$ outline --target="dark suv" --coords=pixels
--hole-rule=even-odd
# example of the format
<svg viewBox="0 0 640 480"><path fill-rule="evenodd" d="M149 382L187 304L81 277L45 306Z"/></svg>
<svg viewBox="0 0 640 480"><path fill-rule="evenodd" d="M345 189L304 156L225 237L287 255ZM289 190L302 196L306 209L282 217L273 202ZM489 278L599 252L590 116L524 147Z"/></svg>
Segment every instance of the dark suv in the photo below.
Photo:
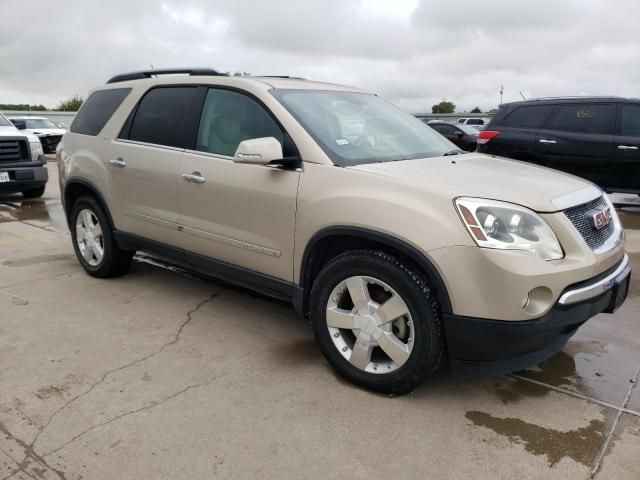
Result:
<svg viewBox="0 0 640 480"><path fill-rule="evenodd" d="M540 99L504 104L485 130L478 135L478 151L535 163L571 173L589 180L607 191L640 193L640 100L616 97L574 97Z"/></svg>

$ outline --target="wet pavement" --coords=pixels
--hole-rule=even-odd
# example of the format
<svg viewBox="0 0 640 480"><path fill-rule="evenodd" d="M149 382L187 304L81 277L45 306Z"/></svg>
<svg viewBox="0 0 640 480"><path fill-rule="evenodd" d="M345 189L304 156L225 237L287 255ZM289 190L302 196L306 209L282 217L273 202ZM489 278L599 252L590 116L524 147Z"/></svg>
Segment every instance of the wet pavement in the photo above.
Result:
<svg viewBox="0 0 640 480"><path fill-rule="evenodd" d="M640 479L640 387L636 387L640 365L640 276L634 276L628 301L613 315L600 315L585 324L558 355L527 371L487 380L460 380L443 369L413 394L394 398L368 393L336 377L320 354L310 331L287 305L169 269L162 263L140 255L128 275L114 280L96 280L85 275L75 260L58 195L55 163L50 163L51 178L43 200L24 200L18 195L0 198L0 479L259 478L317 478ZM640 272L640 208L628 207L619 213L628 230L627 243L635 272ZM623 195L626 205L636 200Z"/></svg>

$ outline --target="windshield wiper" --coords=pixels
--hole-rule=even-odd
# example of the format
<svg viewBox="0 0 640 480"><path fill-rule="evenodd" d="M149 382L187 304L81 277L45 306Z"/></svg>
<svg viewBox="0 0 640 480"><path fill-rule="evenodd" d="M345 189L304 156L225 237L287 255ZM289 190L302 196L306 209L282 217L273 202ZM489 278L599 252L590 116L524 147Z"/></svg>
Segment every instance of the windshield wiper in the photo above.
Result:
<svg viewBox="0 0 640 480"><path fill-rule="evenodd" d="M464 152L463 150L459 149L454 149L444 153L442 156L449 156L463 154Z"/></svg>

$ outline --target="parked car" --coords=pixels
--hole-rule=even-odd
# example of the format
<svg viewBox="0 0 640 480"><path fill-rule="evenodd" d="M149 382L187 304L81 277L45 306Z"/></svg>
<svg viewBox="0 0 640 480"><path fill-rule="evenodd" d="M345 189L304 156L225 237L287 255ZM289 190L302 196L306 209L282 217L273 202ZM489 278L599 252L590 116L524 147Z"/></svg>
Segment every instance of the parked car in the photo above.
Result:
<svg viewBox="0 0 640 480"><path fill-rule="evenodd" d="M435 130L460 148L466 151L476 151L477 139L479 132L477 129L463 124L452 124L444 122L433 122L428 124L431 128Z"/></svg>
<svg viewBox="0 0 640 480"><path fill-rule="evenodd" d="M640 193L640 100L615 97L575 97L571 98L550 98L503 104L487 129L479 135L479 150L485 153L518 159L564 171L587 179L608 192Z"/></svg>
<svg viewBox="0 0 640 480"><path fill-rule="evenodd" d="M40 140L44 150L47 153L55 152L56 148L62 137L67 131L61 128L47 118L30 116L18 117L13 116L8 118L18 129L30 134L36 135Z"/></svg>
<svg viewBox="0 0 640 480"><path fill-rule="evenodd" d="M457 123L467 125L475 128L478 130L482 130L486 128L490 121L490 118L484 118L473 117L469 118L462 118L458 119Z"/></svg>
<svg viewBox="0 0 640 480"><path fill-rule="evenodd" d="M89 275L103 278L124 274L136 250L160 255L184 266L292 303L297 311L311 322L316 340L331 365L351 382L379 392L400 393L412 390L448 360L454 371L464 375L493 375L526 368L559 351L579 326L597 313L614 311L625 300L630 276L629 260L623 248L623 228L606 194L580 178L520 162L464 152L417 119L374 95L349 87L285 78L220 75L212 70L147 70L117 76L90 94L65 136L58 164L62 198L77 259Z"/></svg>
<svg viewBox="0 0 640 480"><path fill-rule="evenodd" d="M11 193L21 192L25 197L32 198L41 196L44 192L46 183L48 179L48 171L46 165L46 161L40 141L35 135L27 134L16 129L14 125L4 116L0 113L0 195Z"/></svg>

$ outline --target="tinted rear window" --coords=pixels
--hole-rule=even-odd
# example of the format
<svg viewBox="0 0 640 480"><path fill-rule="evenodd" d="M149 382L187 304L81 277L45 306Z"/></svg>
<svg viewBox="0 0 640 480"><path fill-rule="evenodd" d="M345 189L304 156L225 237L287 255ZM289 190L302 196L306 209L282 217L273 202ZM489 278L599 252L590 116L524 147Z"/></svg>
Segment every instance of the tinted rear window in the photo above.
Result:
<svg viewBox="0 0 640 480"><path fill-rule="evenodd" d="M197 87L161 87L150 90L142 99L135 113L128 139L147 143L177 147L184 147L182 130L185 122L187 111L197 91Z"/></svg>
<svg viewBox="0 0 640 480"><path fill-rule="evenodd" d="M562 105L557 112L552 122L551 128L557 130L581 133L602 134L608 134L613 132L613 105L607 104L573 104L571 105Z"/></svg>
<svg viewBox="0 0 640 480"><path fill-rule="evenodd" d="M130 92L131 88L122 88L97 91L90 95L76 116L70 127L70 131L76 133L94 136L98 135L104 126L111 117L115 111Z"/></svg>
<svg viewBox="0 0 640 480"><path fill-rule="evenodd" d="M510 126L526 128L540 128L545 122L554 107L553 105L538 105L536 106L523 106L516 109L505 117L505 120Z"/></svg>

